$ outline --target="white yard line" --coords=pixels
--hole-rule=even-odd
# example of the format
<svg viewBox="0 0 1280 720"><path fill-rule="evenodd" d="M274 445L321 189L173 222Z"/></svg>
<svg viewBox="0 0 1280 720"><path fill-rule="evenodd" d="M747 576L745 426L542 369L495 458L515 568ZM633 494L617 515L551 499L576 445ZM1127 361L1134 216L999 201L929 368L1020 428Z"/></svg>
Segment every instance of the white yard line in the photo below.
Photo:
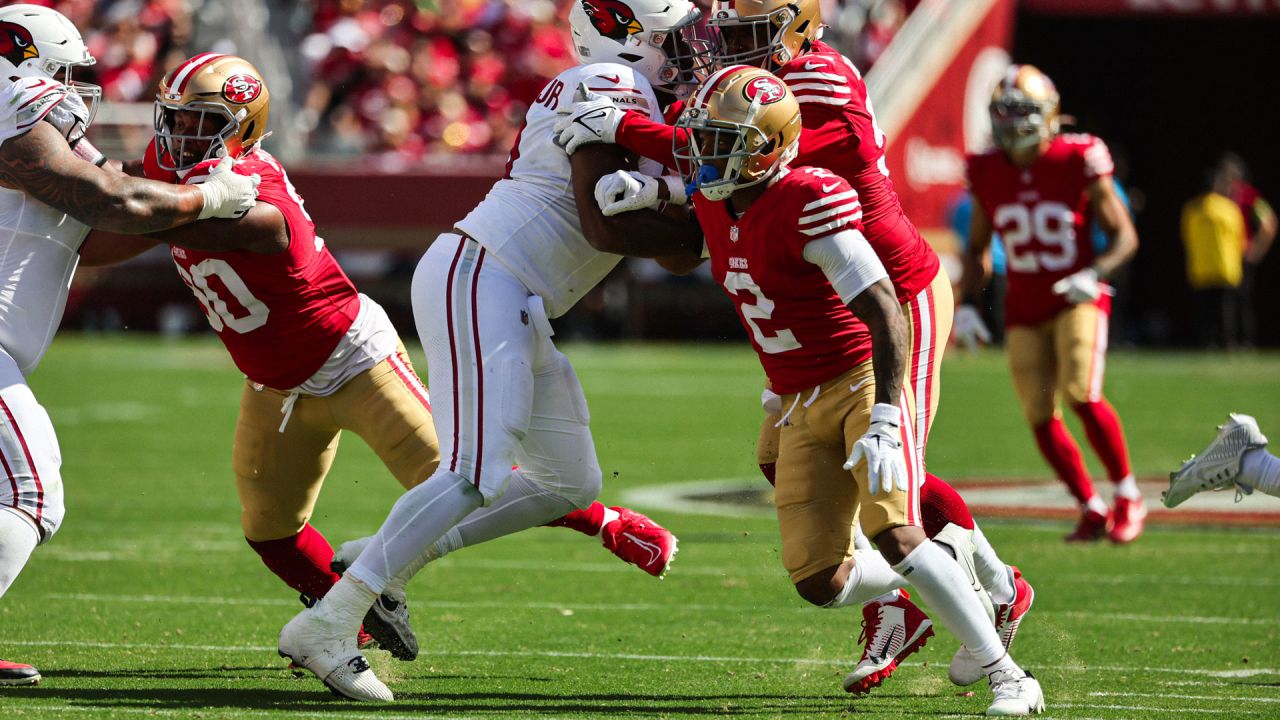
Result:
<svg viewBox="0 0 1280 720"><path fill-rule="evenodd" d="M608 653L539 650L447 650L429 649L427 655L439 657L550 657L651 662L733 663L742 664L836 665L847 661L839 659L722 656ZM275 646L231 646L183 644L118 643L67 640L47 641L35 640L27 641L5 639L5 645L37 647L89 647L105 649L137 649L171 651L226 652L276 652ZM1037 669L1067 672L1137 672L1201 676L1216 678L1249 677L1259 675L1280 676L1280 669L1257 668L1246 670L1219 670L1200 668L1170 668L1135 666L1089 665L1041 665ZM903 665L909 667L924 667L923 663L910 662Z"/></svg>
<svg viewBox="0 0 1280 720"><path fill-rule="evenodd" d="M502 609L595 611L599 612L628 611L636 612L651 611L670 613L677 610L744 613L779 612L813 612L812 608L801 605L790 605L764 609L755 605L707 604L683 604L676 606L666 603L620 603L453 601L424 600L415 598L410 601L416 608L455 609ZM88 593L45 593L44 599L80 602L116 602L170 604L249 606L298 606L297 601L281 598L239 598L215 596L177 596L146 594L126 595ZM1269 619L1205 616L1167 616L1109 613L1103 616L1079 611L1042 611L1037 614L1041 617L1085 618L1095 622L1100 621L1217 625L1268 626L1276 625L1277 621Z"/></svg>
<svg viewBox="0 0 1280 720"><path fill-rule="evenodd" d="M1159 698L1213 701L1280 703L1280 698L1231 696L1193 695L1157 693L1108 692L1089 692L1089 697L1126 697Z"/></svg>

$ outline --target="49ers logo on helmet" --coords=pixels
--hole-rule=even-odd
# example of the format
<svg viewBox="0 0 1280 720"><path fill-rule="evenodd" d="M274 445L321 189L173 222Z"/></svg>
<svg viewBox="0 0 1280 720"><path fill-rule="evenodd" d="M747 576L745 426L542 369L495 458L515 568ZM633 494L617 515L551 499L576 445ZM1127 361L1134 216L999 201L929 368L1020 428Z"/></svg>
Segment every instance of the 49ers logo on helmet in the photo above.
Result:
<svg viewBox="0 0 1280 720"><path fill-rule="evenodd" d="M629 6L620 0L582 0L582 6L596 30L603 36L619 41L623 41L632 35L643 32L644 28L635 17L634 13Z"/></svg>
<svg viewBox="0 0 1280 720"><path fill-rule="evenodd" d="M0 22L0 57L3 57L16 67L28 59L40 56L30 31L14 22Z"/></svg>
<svg viewBox="0 0 1280 720"><path fill-rule="evenodd" d="M759 77L746 84L743 90L744 95L748 101L758 100L764 106L782 100L786 93L785 87L780 80L773 77Z"/></svg>
<svg viewBox="0 0 1280 720"><path fill-rule="evenodd" d="M223 94L229 101L239 104L246 104L253 101L261 94L262 84L260 80L248 74L239 74L228 78L223 87Z"/></svg>

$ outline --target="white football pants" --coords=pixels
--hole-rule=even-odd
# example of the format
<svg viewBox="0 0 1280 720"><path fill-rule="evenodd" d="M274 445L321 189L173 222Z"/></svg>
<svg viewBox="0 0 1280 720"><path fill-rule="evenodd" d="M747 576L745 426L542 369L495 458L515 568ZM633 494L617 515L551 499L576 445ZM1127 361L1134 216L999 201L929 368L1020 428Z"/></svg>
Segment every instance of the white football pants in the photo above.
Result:
<svg viewBox="0 0 1280 720"><path fill-rule="evenodd" d="M415 322L427 356L428 380L441 452L440 470L455 473L471 481L488 505L505 491L513 466L518 464L525 478L580 507L586 507L600 494L601 474L589 426L589 415L583 390L570 363L550 339L550 328L539 298L474 240L444 233L427 251L415 272L412 289Z"/></svg>
<svg viewBox="0 0 1280 720"><path fill-rule="evenodd" d="M0 349L0 511L19 512L35 523L39 531L41 542L47 541L58 529L64 517L63 488L60 474L61 454L52 423L46 411L35 398L17 364L9 354Z"/></svg>

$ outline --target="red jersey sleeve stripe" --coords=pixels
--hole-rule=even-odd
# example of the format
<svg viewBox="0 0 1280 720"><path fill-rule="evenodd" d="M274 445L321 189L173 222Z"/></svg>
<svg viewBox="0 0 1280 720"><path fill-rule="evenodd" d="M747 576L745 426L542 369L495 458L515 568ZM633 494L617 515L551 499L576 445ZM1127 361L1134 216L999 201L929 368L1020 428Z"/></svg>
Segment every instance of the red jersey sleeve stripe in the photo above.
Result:
<svg viewBox="0 0 1280 720"><path fill-rule="evenodd" d="M856 199L831 207L823 208L817 212L801 217L798 221L801 226L814 223L843 213L856 211L862 209L860 204Z"/></svg>
<svg viewBox="0 0 1280 720"><path fill-rule="evenodd" d="M800 232L805 235L811 237L818 237L829 233L833 230L847 226L862 219L862 214L860 206L858 210L852 211L847 211L836 216L827 222L813 227L801 227Z"/></svg>

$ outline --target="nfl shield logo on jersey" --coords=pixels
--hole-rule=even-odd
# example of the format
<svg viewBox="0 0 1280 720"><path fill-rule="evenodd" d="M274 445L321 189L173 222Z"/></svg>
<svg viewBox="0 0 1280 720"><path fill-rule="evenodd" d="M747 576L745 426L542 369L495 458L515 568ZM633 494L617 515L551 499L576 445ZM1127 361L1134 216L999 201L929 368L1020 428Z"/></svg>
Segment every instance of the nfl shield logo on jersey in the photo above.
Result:
<svg viewBox="0 0 1280 720"><path fill-rule="evenodd" d="M735 225L730 227L729 237L732 242L737 242L739 238L739 228Z"/></svg>

